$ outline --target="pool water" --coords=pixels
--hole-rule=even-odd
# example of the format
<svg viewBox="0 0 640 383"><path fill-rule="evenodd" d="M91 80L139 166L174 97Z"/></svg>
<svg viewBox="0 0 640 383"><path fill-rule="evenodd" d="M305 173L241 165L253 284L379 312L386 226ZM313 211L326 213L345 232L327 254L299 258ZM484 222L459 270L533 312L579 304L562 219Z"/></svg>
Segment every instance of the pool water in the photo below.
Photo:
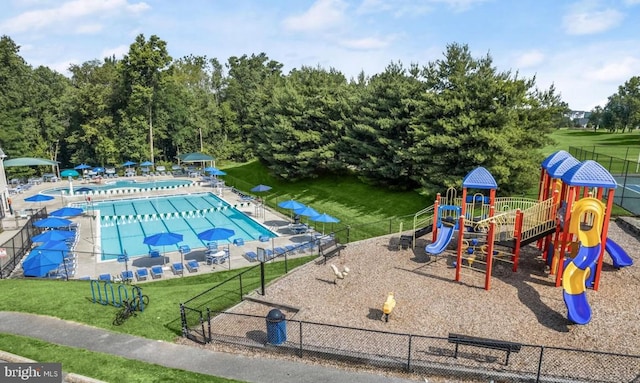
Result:
<svg viewBox="0 0 640 383"><path fill-rule="evenodd" d="M102 250L102 261L115 259L126 251L130 257L147 256L152 248L161 252L177 251L180 245L188 245L192 250L205 247L209 241L203 241L196 237L198 233L216 227L234 229L235 235L225 240L217 240L218 244L225 245L232 242L237 238L242 238L245 242L259 239L260 235L275 238L276 234L215 195L211 193L194 194L95 202L90 208L99 211L100 221L100 234ZM175 245L157 246L150 246L143 243L145 237L164 232L182 233L183 241Z"/></svg>
<svg viewBox="0 0 640 383"><path fill-rule="evenodd" d="M74 185L74 193L80 194L88 192L97 193L95 192L123 189L153 189L172 188L184 186L192 184L193 182L189 180L167 180L147 181L125 180L119 180L115 181L106 181L102 184L92 184ZM42 194L55 195L61 195L59 194L69 195L69 187L60 187L58 188L48 189L43 191ZM77 192L81 189L85 191Z"/></svg>

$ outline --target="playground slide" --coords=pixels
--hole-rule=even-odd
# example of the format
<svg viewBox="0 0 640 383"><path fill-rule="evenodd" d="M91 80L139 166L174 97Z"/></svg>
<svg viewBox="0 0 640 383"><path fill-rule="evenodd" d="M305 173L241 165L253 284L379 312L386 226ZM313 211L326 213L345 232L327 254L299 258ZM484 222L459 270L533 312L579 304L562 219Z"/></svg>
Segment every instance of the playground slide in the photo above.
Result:
<svg viewBox="0 0 640 383"><path fill-rule="evenodd" d="M425 251L429 254L437 255L443 252L451 241L455 227L453 226L442 225L438 231L438 236L435 242L426 246Z"/></svg>
<svg viewBox="0 0 640 383"><path fill-rule="evenodd" d="M621 246L611 239L607 238L605 245L605 249L611 257L615 268L619 268L633 265L633 260L624 250Z"/></svg>
<svg viewBox="0 0 640 383"><path fill-rule="evenodd" d="M578 234L580 245L577 255L566 267L562 276L563 296L568 312L568 319L577 324L587 324L591 320L592 312L586 296L586 289L585 285L600 255L601 246L600 239L600 231L604 209L603 204L596 199L586 198L576 202L573 210L570 231ZM580 225L580 215L585 212L590 212L596 216L590 229L583 230Z"/></svg>

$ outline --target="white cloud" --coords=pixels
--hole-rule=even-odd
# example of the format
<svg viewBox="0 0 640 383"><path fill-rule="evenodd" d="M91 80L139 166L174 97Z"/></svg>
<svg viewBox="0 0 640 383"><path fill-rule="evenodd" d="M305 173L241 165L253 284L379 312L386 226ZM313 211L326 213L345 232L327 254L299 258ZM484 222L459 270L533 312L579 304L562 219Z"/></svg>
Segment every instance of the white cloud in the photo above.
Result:
<svg viewBox="0 0 640 383"><path fill-rule="evenodd" d="M624 2L626 5L631 6L635 5L640 4L640 0L625 0Z"/></svg>
<svg viewBox="0 0 640 383"><path fill-rule="evenodd" d="M534 67L538 65L544 61L545 55L540 51L534 49L520 54L516 57L515 61L515 65L517 69Z"/></svg>
<svg viewBox="0 0 640 383"><path fill-rule="evenodd" d="M357 9L357 14L378 13L392 13L394 17L407 16L418 16L433 11L439 5L444 5L456 12L463 12L470 9L475 5L489 0L428 0L424 1L406 0L363 0Z"/></svg>
<svg viewBox="0 0 640 383"><path fill-rule="evenodd" d="M587 76L595 80L608 82L613 81L617 82L621 85L633 76L640 72L640 59L635 57L621 57L614 60L602 63L599 67L592 70L587 73Z"/></svg>
<svg viewBox="0 0 640 383"><path fill-rule="evenodd" d="M340 41L339 45L347 48L359 50L372 50L381 49L387 47L391 43L391 39L381 39L373 37L366 37L368 38L354 39L348 39Z"/></svg>
<svg viewBox="0 0 640 383"><path fill-rule="evenodd" d="M123 57L124 55L128 53L130 46L128 45L121 45L116 47L104 49L100 54L100 59L108 57L114 56L119 59Z"/></svg>
<svg viewBox="0 0 640 383"><path fill-rule="evenodd" d="M84 18L92 16L102 16L106 13L119 14L123 12L136 14L150 8L149 5L143 2L137 3L131 3L127 0L73 0L61 4L57 7L44 9L33 10L22 13L4 22L0 27L8 33L12 33L39 30L55 25L68 24L72 22L80 21Z"/></svg>
<svg viewBox="0 0 640 383"><path fill-rule="evenodd" d="M563 18L563 26L566 32L571 35L585 35L603 32L615 27L621 23L625 15L616 9L596 9L596 4L590 1L585 1L574 5L570 11Z"/></svg>
<svg viewBox="0 0 640 383"><path fill-rule="evenodd" d="M294 31L314 31L325 30L340 24L345 20L345 13L347 6L342 0L317 0L307 11L299 15L292 16L284 20L283 24L286 29Z"/></svg>
<svg viewBox="0 0 640 383"><path fill-rule="evenodd" d="M82 24L77 26L75 30L76 33L81 34L95 34L95 33L100 31L103 29L103 25L98 23L92 23L88 24Z"/></svg>

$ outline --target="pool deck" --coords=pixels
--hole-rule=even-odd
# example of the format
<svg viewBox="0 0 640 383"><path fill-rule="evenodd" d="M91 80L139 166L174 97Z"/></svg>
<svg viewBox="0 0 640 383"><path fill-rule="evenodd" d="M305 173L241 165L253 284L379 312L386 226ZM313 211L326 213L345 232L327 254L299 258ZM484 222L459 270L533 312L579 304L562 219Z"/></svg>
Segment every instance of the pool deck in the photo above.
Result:
<svg viewBox="0 0 640 383"><path fill-rule="evenodd" d="M155 190L139 193L91 196L92 201L133 198L139 197L213 192L245 214L255 219L280 236L268 242L250 241L241 246L229 245L230 260L221 265L207 265L205 261L205 248L194 249L183 257L185 265L188 260L195 260L199 262L198 272L189 272L185 267L184 276L213 272L257 264L257 262L250 262L243 256L246 251L255 251L259 247L272 249L279 246L296 245L309 241L311 233L295 235L287 228L291 221L285 216L266 207L245 201L229 189L215 189L205 183L197 183L192 186L166 190ZM98 229L90 223L95 219L91 215L85 214L71 219L80 224L80 238L75 248L78 262L74 278L88 277L95 279L101 274L108 273L117 278L126 266L114 260L108 261L101 261L98 255L100 239L96 237ZM70 197L57 196L54 200L43 202L27 202L23 199L43 190L66 185L68 181L61 181L56 183L46 183L35 185L27 192L11 196L14 215L6 217L2 220L2 227L6 230L0 234L0 244L4 243L16 234L17 230L25 224L26 220L20 217L20 210L46 207L49 212L61 208L71 202L84 202L84 196ZM177 251L164 253L164 257L155 258L143 257L132 257L128 264L128 269L134 270L139 267L149 267L165 264L162 279L180 277L180 275L173 275L170 264L181 261L181 254ZM167 177L154 177L158 180L169 180L184 179L181 177L165 176ZM148 177L136 177L140 181L149 181ZM82 183L74 181L74 188L81 187ZM294 256L301 256L306 254L297 252ZM184 178L194 182L194 178ZM19 276L19 270L13 274ZM146 281L152 280L150 275Z"/></svg>

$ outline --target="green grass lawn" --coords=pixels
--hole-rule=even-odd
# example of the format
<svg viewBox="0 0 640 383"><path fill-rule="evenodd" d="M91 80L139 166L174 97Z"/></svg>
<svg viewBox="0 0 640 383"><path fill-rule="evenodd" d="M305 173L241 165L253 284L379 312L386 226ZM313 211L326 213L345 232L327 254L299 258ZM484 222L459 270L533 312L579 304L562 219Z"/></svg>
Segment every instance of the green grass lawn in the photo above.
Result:
<svg viewBox="0 0 640 383"><path fill-rule="evenodd" d="M556 142L542 149L543 155L548 155L558 150L562 150L569 151L569 147L581 148L584 150L592 151L611 156L632 161L637 161L640 154L640 134L638 131L622 133L612 133L601 131L594 132L593 130L579 129L561 129L553 132L550 137Z"/></svg>

